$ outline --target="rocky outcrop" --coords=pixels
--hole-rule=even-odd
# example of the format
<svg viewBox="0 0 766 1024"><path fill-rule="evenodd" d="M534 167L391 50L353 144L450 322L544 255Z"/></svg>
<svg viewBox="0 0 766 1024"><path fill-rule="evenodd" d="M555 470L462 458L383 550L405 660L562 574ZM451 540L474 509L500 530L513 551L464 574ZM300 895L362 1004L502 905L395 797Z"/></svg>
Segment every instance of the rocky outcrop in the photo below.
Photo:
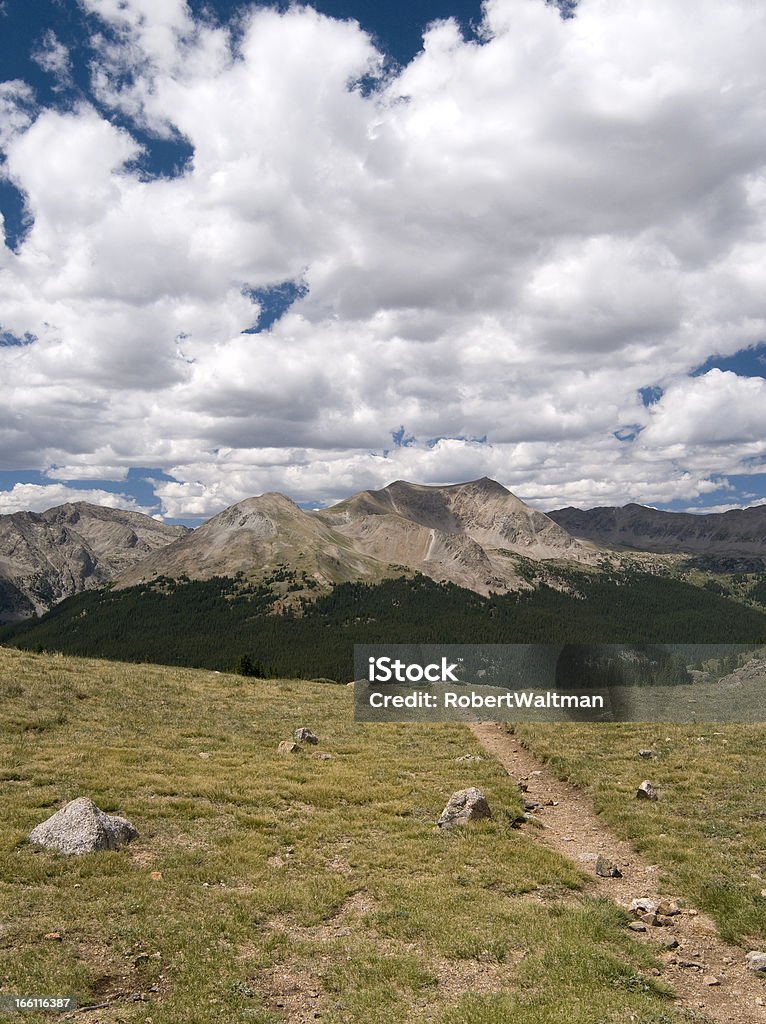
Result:
<svg viewBox="0 0 766 1024"><path fill-rule="evenodd" d="M0 516L0 621L17 621L30 615L43 613L65 598L85 590L100 588L111 582L133 564L191 531L182 526L170 526L138 513L83 503L68 503L41 513L21 512Z"/></svg>
<svg viewBox="0 0 766 1024"><path fill-rule="evenodd" d="M29 836L31 842L42 847L67 855L83 854L105 850L114 850L132 841L138 834L132 824L125 818L109 815L102 811L88 798L81 797L67 803L64 807L33 829Z"/></svg>

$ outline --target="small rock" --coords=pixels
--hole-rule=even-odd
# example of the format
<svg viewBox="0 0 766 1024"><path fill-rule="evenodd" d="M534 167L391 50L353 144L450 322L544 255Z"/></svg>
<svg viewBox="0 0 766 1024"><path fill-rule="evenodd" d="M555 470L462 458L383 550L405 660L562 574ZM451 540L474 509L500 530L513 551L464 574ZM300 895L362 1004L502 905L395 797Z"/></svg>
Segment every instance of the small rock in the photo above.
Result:
<svg viewBox="0 0 766 1024"><path fill-rule="evenodd" d="M35 827L29 835L29 840L38 845L66 855L82 854L104 850L114 850L136 838L138 833L131 823L124 818L107 814L100 810L89 798L81 797L71 801L50 817Z"/></svg>
<svg viewBox="0 0 766 1024"><path fill-rule="evenodd" d="M668 916L662 915L658 913L656 916L655 925L662 927L667 927L672 926L674 922L673 918Z"/></svg>
<svg viewBox="0 0 766 1024"><path fill-rule="evenodd" d="M438 826L442 828L463 825L471 821L490 818L492 815L484 793L475 786L452 794L437 822Z"/></svg>
<svg viewBox="0 0 766 1024"><path fill-rule="evenodd" d="M766 889L762 889L760 893L761 897L762 897L766 898Z"/></svg>
<svg viewBox="0 0 766 1024"><path fill-rule="evenodd" d="M632 901L629 907L629 911L639 916L642 914L647 913L654 915L657 911L658 904L654 901L648 898L637 898Z"/></svg>
<svg viewBox="0 0 766 1024"><path fill-rule="evenodd" d="M745 956L750 970L756 972L766 972L766 952L758 951L751 951Z"/></svg>
<svg viewBox="0 0 766 1024"><path fill-rule="evenodd" d="M711 987L721 985L720 979L714 976L706 976L703 980L704 984Z"/></svg>
<svg viewBox="0 0 766 1024"><path fill-rule="evenodd" d="M640 920L646 924L655 927L659 925L659 919L655 913L648 912L640 915Z"/></svg>
<svg viewBox="0 0 766 1024"><path fill-rule="evenodd" d="M596 861L595 870L596 874L602 877L607 877L618 878L622 877L622 873L616 864L603 855L599 855Z"/></svg>
<svg viewBox="0 0 766 1024"><path fill-rule="evenodd" d="M301 749L300 745L294 741L284 740L279 743L277 750L278 753L283 755L300 753Z"/></svg>
<svg viewBox="0 0 766 1024"><path fill-rule="evenodd" d="M47 933L42 937L46 940L53 941L62 941L62 936L60 932L56 932L51 932Z"/></svg>
<svg viewBox="0 0 766 1024"><path fill-rule="evenodd" d="M661 915L670 917L678 915L681 913L680 907L673 900L661 899L657 907L657 913Z"/></svg>
<svg viewBox="0 0 766 1024"><path fill-rule="evenodd" d="M202 751L198 752L198 754L199 759L208 760L210 757L210 753L206 751Z"/></svg>
<svg viewBox="0 0 766 1024"><path fill-rule="evenodd" d="M661 939L661 945L665 948L669 950L674 950L679 947L679 943L678 939L674 936L669 936Z"/></svg>
<svg viewBox="0 0 766 1024"><path fill-rule="evenodd" d="M677 962L678 966L684 968L698 970L704 970L704 966L701 962L689 959L678 959Z"/></svg>
<svg viewBox="0 0 766 1024"><path fill-rule="evenodd" d="M517 780L517 785L521 793L526 793L528 790L528 785L525 781L521 780Z"/></svg>
<svg viewBox="0 0 766 1024"><path fill-rule="evenodd" d="M455 759L456 763L470 763L481 762L485 759L482 756L473 754L466 754L461 756L460 756Z"/></svg>
<svg viewBox="0 0 766 1024"><path fill-rule="evenodd" d="M639 786L635 795L637 799L643 799L652 801L656 801L658 798L658 793L656 788L650 780L644 780Z"/></svg>
<svg viewBox="0 0 766 1024"><path fill-rule="evenodd" d="M651 749L641 749L638 753L641 758L648 759L657 758L658 756L657 752Z"/></svg>
<svg viewBox="0 0 766 1024"><path fill-rule="evenodd" d="M636 932L640 932L645 933L647 929L646 925L639 921L632 921L628 926L629 929Z"/></svg>
<svg viewBox="0 0 766 1024"><path fill-rule="evenodd" d="M304 743L312 745L317 745L319 741L318 737L309 728L302 727L295 730L294 737L295 741L299 743Z"/></svg>
<svg viewBox="0 0 766 1024"><path fill-rule="evenodd" d="M698 916L698 911L694 909L689 909L686 914L690 917L694 917Z"/></svg>
<svg viewBox="0 0 766 1024"><path fill-rule="evenodd" d="M315 751L312 755L313 758L320 760L329 760L333 758L333 755L327 752L323 751Z"/></svg>

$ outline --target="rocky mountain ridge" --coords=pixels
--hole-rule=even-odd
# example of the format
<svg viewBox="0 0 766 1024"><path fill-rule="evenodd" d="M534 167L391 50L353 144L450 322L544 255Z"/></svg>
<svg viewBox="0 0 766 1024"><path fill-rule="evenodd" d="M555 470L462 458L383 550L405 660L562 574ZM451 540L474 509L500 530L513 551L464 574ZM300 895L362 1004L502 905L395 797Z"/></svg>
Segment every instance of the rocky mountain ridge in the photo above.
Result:
<svg viewBox="0 0 766 1024"><path fill-rule="evenodd" d="M562 562L595 566L611 552L675 554L706 556L752 556L766 561L766 506L700 515L664 512L631 503L623 508L561 509L545 514L531 508L496 481L485 478L460 484L433 487L399 480L383 488L361 492L326 509L304 510L282 494L268 493L236 503L193 530L180 526L169 526L141 514L82 503L65 504L42 513L22 512L0 516L0 623L42 613L70 594L111 585L121 589L162 577L200 579L241 574L252 583L265 583L288 600L293 593L322 592L337 583L356 581L376 583L386 578L420 573L438 581L448 581L482 594L528 589Z"/></svg>
<svg viewBox="0 0 766 1024"><path fill-rule="evenodd" d="M84 590L101 588L115 579L133 564L159 548L190 532L187 527L167 525L139 513L76 502L58 506L42 513L18 512L0 516L0 622L16 621L34 614L41 614L66 597Z"/></svg>
<svg viewBox="0 0 766 1024"><path fill-rule="evenodd" d="M283 567L320 588L351 580L373 581L418 572L438 581L449 581L483 594L518 589L528 586L518 573L518 556L538 560L593 561L595 549L573 538L543 514L532 509L497 482L486 479L438 488L398 481L380 490L364 491L325 510L304 511L283 495L272 493L240 502L215 516L189 536L183 537L132 567L116 581L118 587L132 586L159 576L205 579L215 575L233 575L240 570L252 578L272 576Z"/></svg>
<svg viewBox="0 0 766 1024"><path fill-rule="evenodd" d="M766 556L766 505L715 513L687 513L663 511L633 503L622 507L600 507L584 510L569 507L549 512L548 517L574 537L601 547L616 550L626 549L644 552L726 556Z"/></svg>

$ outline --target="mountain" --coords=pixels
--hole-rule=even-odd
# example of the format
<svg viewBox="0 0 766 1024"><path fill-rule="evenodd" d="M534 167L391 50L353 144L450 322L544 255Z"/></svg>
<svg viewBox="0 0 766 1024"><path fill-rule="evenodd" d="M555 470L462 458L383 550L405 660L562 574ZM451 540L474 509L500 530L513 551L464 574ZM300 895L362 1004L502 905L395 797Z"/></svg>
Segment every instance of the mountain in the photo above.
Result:
<svg viewBox="0 0 766 1024"><path fill-rule="evenodd" d="M525 584L518 572L518 556L539 560L591 561L593 554L589 547L578 541L542 513L532 509L496 481L484 477L474 482L438 487L397 481L380 490L365 491L315 515L350 540L356 549L384 562L405 565L438 581L449 581L484 594L523 588Z"/></svg>
<svg viewBox="0 0 766 1024"><path fill-rule="evenodd" d="M549 512L548 517L573 536L605 548L638 550L647 552L726 556L766 556L766 506L756 506L742 510L732 510L721 513L696 514L662 511L636 504L629 504L623 507L598 507L586 511L570 507Z"/></svg>
<svg viewBox="0 0 766 1024"><path fill-rule="evenodd" d="M117 587L126 588L159 576L201 580L243 572L249 579L281 582L324 588L332 584L357 580L369 582L419 572L438 581L449 581L483 594L519 589L527 585L518 574L518 558L592 561L593 550L572 537L542 513L532 510L497 482L485 478L474 482L441 487L421 485L398 481L378 491L364 491L326 510L304 511L283 495L270 493L231 506L191 533L133 566L118 579Z"/></svg>
<svg viewBox="0 0 766 1024"><path fill-rule="evenodd" d="M65 597L89 589L99 588L112 581L135 562L188 532L187 527L166 525L143 514L78 502L64 504L42 513L20 512L0 516L0 622L15 621L36 613L43 613Z"/></svg>
<svg viewBox="0 0 766 1024"><path fill-rule="evenodd" d="M120 576L117 587L124 588L161 576L202 580L217 576L231 577L241 572L251 579L275 578L276 583L284 568L321 586L357 579L378 580L385 576L387 567L351 547L347 540L314 514L304 511L282 494L271 492L239 502L213 517L198 528L137 563Z"/></svg>

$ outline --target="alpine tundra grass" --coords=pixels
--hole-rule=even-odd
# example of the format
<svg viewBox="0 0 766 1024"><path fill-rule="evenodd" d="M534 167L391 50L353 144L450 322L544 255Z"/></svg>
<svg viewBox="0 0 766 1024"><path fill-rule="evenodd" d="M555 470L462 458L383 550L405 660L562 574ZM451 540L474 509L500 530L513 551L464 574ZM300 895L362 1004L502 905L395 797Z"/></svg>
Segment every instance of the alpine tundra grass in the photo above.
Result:
<svg viewBox="0 0 766 1024"><path fill-rule="evenodd" d="M766 731L764 724L713 724L700 722L681 725L667 723L524 725L514 727L519 739L552 768L558 776L590 791L596 812L622 837L630 839L635 849L664 869L659 881L671 891L683 892L689 902L712 915L724 940L760 949L766 941ZM660 789L656 804L633 799L637 785L647 777ZM656 756L644 760L637 751L651 749ZM765 679L750 682L752 686L766 686Z"/></svg>
<svg viewBox="0 0 766 1024"><path fill-rule="evenodd" d="M95 1010L80 1019L107 1024L209 1024L212 1020L273 1024L320 1020L329 1024L440 1022L444 1024L584 1024L625 1021L659 1024L684 1020L653 971L657 964L650 946L638 944L615 904L587 896L577 868L511 825L521 808L516 787L494 760L459 761L481 751L464 726L362 725L353 723L351 690L320 683L253 680L206 671L122 664L0 649L1 722L0 991L7 995L69 995ZM87 794L106 812L125 814L139 830L139 839L122 850L68 858L33 847L26 838L30 830L68 800ZM451 792L474 784L485 791L495 817L471 827L442 832L433 825ZM286 756L277 754L277 744L305 724L319 734L321 746ZM26 1021L51 1020L29 1011ZM328 760L311 756L316 749L332 755Z"/></svg>

